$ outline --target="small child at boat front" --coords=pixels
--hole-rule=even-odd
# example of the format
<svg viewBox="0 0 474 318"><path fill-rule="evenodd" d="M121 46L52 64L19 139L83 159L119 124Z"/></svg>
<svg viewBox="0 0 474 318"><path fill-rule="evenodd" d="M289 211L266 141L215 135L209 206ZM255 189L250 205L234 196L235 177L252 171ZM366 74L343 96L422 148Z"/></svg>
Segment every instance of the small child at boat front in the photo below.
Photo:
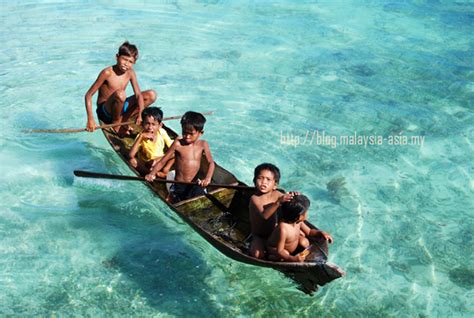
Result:
<svg viewBox="0 0 474 318"><path fill-rule="evenodd" d="M251 228L252 239L250 247L250 255L257 258L265 258L265 251L266 241L273 231L277 224L277 213L282 203L291 199L296 193L292 192L284 194L277 190L278 183L280 179L280 171L275 165L268 163L263 163L256 167L254 171L254 183L257 189L257 193L250 198L249 209L249 217Z"/></svg>
<svg viewBox="0 0 474 318"><path fill-rule="evenodd" d="M142 119L142 132L137 136L133 145L129 153L129 163L142 174L148 174L154 166L164 155L165 147L170 148L172 144L172 141L165 129L162 128L163 124L162 123L163 113L161 109L157 107L151 107L144 109L141 115ZM160 178L165 178L174 161L172 157L162 169L156 173Z"/></svg>
<svg viewBox="0 0 474 318"><path fill-rule="evenodd" d="M332 243L333 239L329 234L323 231L312 229L305 223L310 202L305 195L296 195L289 201L283 202L281 206L280 220L278 225L272 233L267 242L267 247L268 259L274 261L303 262L306 256L303 252L296 255L291 255L296 251L298 247L308 248L310 243L307 237L322 237Z"/></svg>
<svg viewBox="0 0 474 318"><path fill-rule="evenodd" d="M99 119L108 124L114 124L128 121L132 117L137 116L136 123L138 126L141 122L141 118L139 114L156 100L157 93L153 90L149 90L141 92L133 66L138 58L138 50L136 46L125 41L119 48L116 58L116 64L103 69L85 95L85 103L87 115L86 131L93 132L97 128L92 109L92 97L98 90L97 107L96 111ZM129 135L132 129L130 126L118 126L113 129L122 137ZM127 98L125 90L129 82L131 83L134 93L135 94Z"/></svg>
<svg viewBox="0 0 474 318"><path fill-rule="evenodd" d="M206 121L205 117L199 113L190 111L185 113L181 119L182 132L182 136L175 139L170 148L162 159L155 165L150 173L145 176L146 180L150 182L154 181L158 173L171 158L175 157L175 180L179 181L198 183L189 185L175 184L171 186L169 199L173 204L196 196L204 194L204 188L210 184L214 172L215 166L208 143L204 140L199 139L204 133L204 125ZM198 179L198 175L201 165L201 161L203 152L209 164L205 178L202 180Z"/></svg>

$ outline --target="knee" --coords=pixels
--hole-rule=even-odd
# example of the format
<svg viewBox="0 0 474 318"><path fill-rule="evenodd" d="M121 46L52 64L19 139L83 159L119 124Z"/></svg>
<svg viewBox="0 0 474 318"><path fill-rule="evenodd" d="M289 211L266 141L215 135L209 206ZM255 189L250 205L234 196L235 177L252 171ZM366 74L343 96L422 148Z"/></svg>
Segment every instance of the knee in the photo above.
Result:
<svg viewBox="0 0 474 318"><path fill-rule="evenodd" d="M151 90L149 91L150 95L150 100L153 102L155 102L158 97L158 96L155 90Z"/></svg>
<svg viewBox="0 0 474 318"><path fill-rule="evenodd" d="M303 247L304 248L308 247L310 244L309 240L305 237L300 237L299 241L299 245Z"/></svg>
<svg viewBox="0 0 474 318"><path fill-rule="evenodd" d="M158 96L155 90L148 90L147 93L147 100L149 100L149 104L151 104L155 102Z"/></svg>

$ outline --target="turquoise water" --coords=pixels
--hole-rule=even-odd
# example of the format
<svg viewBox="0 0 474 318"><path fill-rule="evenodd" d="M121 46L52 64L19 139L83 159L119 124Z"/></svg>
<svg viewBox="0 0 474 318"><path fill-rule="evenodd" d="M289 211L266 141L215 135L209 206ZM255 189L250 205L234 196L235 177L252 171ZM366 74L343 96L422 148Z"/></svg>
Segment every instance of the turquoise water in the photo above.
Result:
<svg viewBox="0 0 474 318"><path fill-rule="evenodd" d="M473 152L474 93L473 42L474 5L468 1L434 1L409 3L366 1L309 4L217 1L148 3L92 1L3 4L1 12L0 91L3 113L0 134L0 316L200 316L223 317L245 316L362 317L468 317L474 315L473 209L474 205ZM138 45L141 55L135 67L141 88L156 90L165 115L178 115L188 110L215 111L208 119L204 136L209 142L216 161L249 184L255 165L265 161L276 163L283 172L281 187L306 193L312 201L310 220L333 235L330 260L347 270L347 276L321 288L312 298L300 292L295 285L277 272L234 262L213 249L141 184L73 178L72 170L79 169L116 173L129 173L99 132L62 135L23 134L22 128L81 128L86 125L83 96L101 69L114 63L115 50L126 39ZM359 145L354 135L372 137L377 143ZM389 144L392 137L407 136L407 145ZM178 130L178 121L169 125Z"/></svg>

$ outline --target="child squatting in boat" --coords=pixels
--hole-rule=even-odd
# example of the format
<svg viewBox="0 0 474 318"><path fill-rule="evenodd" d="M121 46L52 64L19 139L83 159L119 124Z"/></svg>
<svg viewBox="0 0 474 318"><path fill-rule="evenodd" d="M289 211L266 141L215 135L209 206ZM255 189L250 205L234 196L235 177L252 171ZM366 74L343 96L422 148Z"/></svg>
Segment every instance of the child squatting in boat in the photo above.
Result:
<svg viewBox="0 0 474 318"><path fill-rule="evenodd" d="M163 113L161 109L157 107L149 107L142 111L142 132L138 134L129 153L129 164L136 169L142 174L148 174L156 164L165 155L164 151L172 146L172 141L162 124ZM156 173L159 178L166 178L167 174L174 163L174 158L171 158L160 171Z"/></svg>
<svg viewBox="0 0 474 318"><path fill-rule="evenodd" d="M204 194L204 188L210 184L214 172L215 166L208 143L200 138L204 133L204 126L206 119L202 114L188 110L181 119L182 136L175 139L170 148L158 163L156 163L150 173L145 176L145 179L150 182L154 181L158 173L166 164L170 159L175 158L175 181L196 182L198 183L191 185L173 184L170 190L170 201L174 203ZM209 164L207 172L204 179L198 179L198 175L200 168L203 152Z"/></svg>
<svg viewBox="0 0 474 318"><path fill-rule="evenodd" d="M136 116L136 125L141 124L141 112L156 100L158 94L153 90L148 90L141 92L133 66L136 62L138 58L138 50L136 46L125 41L119 48L116 58L116 64L112 66L107 67L100 72L97 78L85 95L85 104L87 115L86 131L93 132L97 128L92 109L92 97L98 90L97 106L96 111L98 118L106 124L114 124L124 122ZM113 129L122 137L129 135L132 129L130 126L125 125L119 126ZM125 90L130 81L135 95L127 97Z"/></svg>
<svg viewBox="0 0 474 318"><path fill-rule="evenodd" d="M300 262L304 261L307 254L303 252L296 255L291 255L300 247L306 249L311 245L307 237L322 237L330 243L334 242L332 238L328 233L316 229L312 229L305 224L310 203L309 199L305 195L294 195L290 201L286 201L281 204L281 208L280 219L278 225L273 231L268 240L266 246L269 260L280 261Z"/></svg>
<svg viewBox="0 0 474 318"><path fill-rule="evenodd" d="M249 209L249 216L252 238L250 248L250 255L257 258L265 258L265 251L266 241L277 224L277 212L282 202L289 201L295 195L294 191L284 194L277 189L278 183L280 179L280 170L274 165L270 163L263 163L255 168L253 181L258 191L250 198Z"/></svg>

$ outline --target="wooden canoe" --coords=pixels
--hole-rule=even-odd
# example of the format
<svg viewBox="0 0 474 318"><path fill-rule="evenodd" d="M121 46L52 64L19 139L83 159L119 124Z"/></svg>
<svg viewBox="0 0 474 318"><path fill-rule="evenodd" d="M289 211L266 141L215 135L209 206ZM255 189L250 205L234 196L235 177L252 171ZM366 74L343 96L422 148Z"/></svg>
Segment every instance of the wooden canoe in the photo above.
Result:
<svg viewBox="0 0 474 318"><path fill-rule="evenodd" d="M208 195L197 197L174 204L169 203L166 199L168 192L164 183L142 181L182 219L214 247L227 256L237 261L252 265L272 268L281 272L298 284L298 288L308 294L312 294L319 287L346 274L338 266L327 261L328 253L328 248L326 240L313 242L310 255L306 257L306 261L301 263L289 262L276 262L258 259L252 257L248 255L250 228L248 214L249 200L254 191L250 189L238 189L216 188L208 187ZM111 129L103 129L103 133L110 144L115 151L136 175L141 175L128 162L127 157L134 140L133 138L119 138ZM231 173L220 166L216 163L214 175L211 183L220 184L246 185ZM208 163L203 155L200 174L207 171ZM178 135L168 127L163 126L173 140ZM312 224L306 222L309 226L315 228Z"/></svg>

